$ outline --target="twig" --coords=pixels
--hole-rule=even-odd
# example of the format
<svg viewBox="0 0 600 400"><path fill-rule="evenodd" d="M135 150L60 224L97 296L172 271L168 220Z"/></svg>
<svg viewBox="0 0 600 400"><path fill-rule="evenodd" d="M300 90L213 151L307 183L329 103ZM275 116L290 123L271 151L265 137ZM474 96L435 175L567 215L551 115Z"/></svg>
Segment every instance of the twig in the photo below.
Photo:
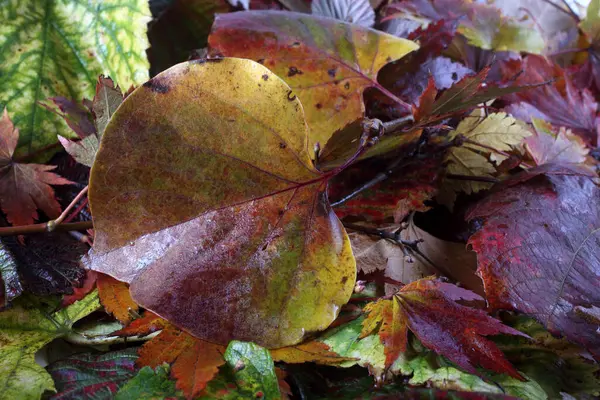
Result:
<svg viewBox="0 0 600 400"><path fill-rule="evenodd" d="M493 183L497 183L501 180L493 177L475 176L462 175L449 173L445 175L446 178L456 180L469 181L486 182Z"/></svg>
<svg viewBox="0 0 600 400"><path fill-rule="evenodd" d="M497 149L493 147L477 142L463 136L461 140L462 140L463 143L467 143L472 145L477 146L503 156L507 158L511 158L511 154L505 152ZM533 168L533 166L521 160L520 164L526 168L531 169L529 168Z"/></svg>
<svg viewBox="0 0 600 400"><path fill-rule="evenodd" d="M88 186L86 185L77 195L65 209L58 218L54 220L48 221L47 226L48 231L52 231L52 230L56 229L56 226L60 225L67 216L71 209L80 201L83 196L85 196L88 191Z"/></svg>
<svg viewBox="0 0 600 400"><path fill-rule="evenodd" d="M567 5L568 9L569 10L566 10L557 4L550 0L541 0L544 2L552 6L558 10L566 14L575 19L575 21L579 24L580 20L577 14L572 10L570 6ZM565 3L567 2L562 1Z"/></svg>
<svg viewBox="0 0 600 400"><path fill-rule="evenodd" d="M47 223L38 223L40 224L35 224L20 226L0 227L0 237L5 236L13 236L37 233L49 232ZM93 225L92 221L81 221L83 222L63 223L54 227L53 231L75 231L92 229Z"/></svg>

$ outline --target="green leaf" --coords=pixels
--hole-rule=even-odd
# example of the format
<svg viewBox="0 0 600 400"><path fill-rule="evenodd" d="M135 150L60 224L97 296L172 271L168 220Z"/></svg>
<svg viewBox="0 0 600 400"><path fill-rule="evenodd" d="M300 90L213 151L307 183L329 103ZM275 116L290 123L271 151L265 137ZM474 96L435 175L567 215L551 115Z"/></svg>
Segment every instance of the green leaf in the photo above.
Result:
<svg viewBox="0 0 600 400"><path fill-rule="evenodd" d="M226 351L224 357L229 367L233 370L236 383L241 391L251 398L259 398L267 400L276 399L280 399L281 395L279 390L278 381L274 368L274 363L268 350L250 342L232 341L228 346Z"/></svg>
<svg viewBox="0 0 600 400"><path fill-rule="evenodd" d="M182 393L175 388L175 381L169 379L169 364L163 364L153 369L147 366L141 369L138 374L123 386L115 396L115 400L129 400L133 399L142 400L159 400L167 398L183 398Z"/></svg>
<svg viewBox="0 0 600 400"><path fill-rule="evenodd" d="M72 324L101 307L96 290L85 298L64 309L51 313L38 308L27 307L27 298L21 298L17 300L12 308L0 313L0 342L2 346L0 350L0 400L28 399L37 400L47 390L55 390L51 376L40 366L34 360L35 353L45 345L55 339L71 332Z"/></svg>
<svg viewBox="0 0 600 400"><path fill-rule="evenodd" d="M596 41L600 39L600 0L591 0L588 6L585 19L584 18L580 24L580 27L586 35L588 35L591 41Z"/></svg>
<svg viewBox="0 0 600 400"><path fill-rule="evenodd" d="M68 127L59 117L38 103L54 96L64 96L76 101L93 97L96 79L99 74L108 74L124 87L146 81L148 65L145 52L147 47L146 24L149 19L148 2L143 0L24 0L9 0L0 7L0 96L0 109L6 107L14 117L14 121L21 133L17 155L27 154L57 142L57 135L69 135Z"/></svg>
<svg viewBox="0 0 600 400"><path fill-rule="evenodd" d="M98 354L90 353L79 353L50 364L47 368L53 379L56 386L57 394L53 396L53 400L81 398L87 398L97 400L111 400L118 388L136 374L135 361L137 357L137 348L128 348L128 349ZM133 399L139 397L129 397Z"/></svg>

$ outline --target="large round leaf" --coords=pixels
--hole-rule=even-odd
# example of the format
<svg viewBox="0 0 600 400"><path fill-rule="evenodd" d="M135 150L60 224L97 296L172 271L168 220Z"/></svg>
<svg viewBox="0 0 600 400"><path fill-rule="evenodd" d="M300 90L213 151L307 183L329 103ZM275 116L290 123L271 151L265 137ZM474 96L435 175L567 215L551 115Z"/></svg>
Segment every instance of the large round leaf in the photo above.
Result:
<svg viewBox="0 0 600 400"><path fill-rule="evenodd" d="M300 102L285 83L263 66L250 60L224 59L212 61L183 63L163 72L130 95L115 113L105 132L91 175L89 196L96 230L94 253L89 260L91 268L129 283L134 300L200 338L224 344L233 339L252 341L267 347L291 345L301 341L307 332L327 328L351 294L355 275L355 264L346 233L330 206L325 192L328 176L314 169L307 150L308 132Z"/></svg>

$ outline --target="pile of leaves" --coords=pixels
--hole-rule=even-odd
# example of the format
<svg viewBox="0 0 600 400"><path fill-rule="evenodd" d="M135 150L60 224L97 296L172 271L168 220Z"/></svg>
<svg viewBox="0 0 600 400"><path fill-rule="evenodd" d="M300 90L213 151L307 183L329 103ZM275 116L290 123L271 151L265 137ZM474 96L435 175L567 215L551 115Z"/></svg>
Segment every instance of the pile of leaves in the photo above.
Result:
<svg viewBox="0 0 600 400"><path fill-rule="evenodd" d="M468 0L280 0L72 1L56 2L9 2L0 8L0 254L0 399L249 399L374 399L393 398L520 399L597 398L600 394L600 111L600 1L592 0L586 9L555 0L475 2Z"/></svg>

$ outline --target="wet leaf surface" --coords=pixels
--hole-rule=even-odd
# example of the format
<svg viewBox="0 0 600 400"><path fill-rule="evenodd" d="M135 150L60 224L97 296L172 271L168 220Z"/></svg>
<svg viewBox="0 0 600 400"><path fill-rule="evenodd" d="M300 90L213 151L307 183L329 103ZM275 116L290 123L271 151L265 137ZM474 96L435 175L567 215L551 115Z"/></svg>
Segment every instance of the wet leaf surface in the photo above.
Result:
<svg viewBox="0 0 600 400"><path fill-rule="evenodd" d="M502 185L486 198L474 206L467 216L471 220L476 218L483 222L482 227L468 242L478 254L478 271L483 280L487 298L493 308L515 309L532 316L554 333L564 335L569 339L584 346L598 359L600 344L597 329L597 324L577 311L599 305L600 300L597 288L600 277L599 189L589 177L579 176L535 175L528 171L514 178L511 186Z"/></svg>
<svg viewBox="0 0 600 400"><path fill-rule="evenodd" d="M249 60L225 59L214 62L181 64L160 75L130 95L115 114L107 129L91 175L90 198L96 233L90 264L93 269L129 283L134 301L201 338L224 344L234 338L253 340L270 348L291 345L301 341L305 333L326 328L337 315L338 307L347 301L353 288L355 267L346 233L329 205L324 191L328 177L313 168L306 146L308 138L300 102L290 94L289 87L264 67Z"/></svg>

